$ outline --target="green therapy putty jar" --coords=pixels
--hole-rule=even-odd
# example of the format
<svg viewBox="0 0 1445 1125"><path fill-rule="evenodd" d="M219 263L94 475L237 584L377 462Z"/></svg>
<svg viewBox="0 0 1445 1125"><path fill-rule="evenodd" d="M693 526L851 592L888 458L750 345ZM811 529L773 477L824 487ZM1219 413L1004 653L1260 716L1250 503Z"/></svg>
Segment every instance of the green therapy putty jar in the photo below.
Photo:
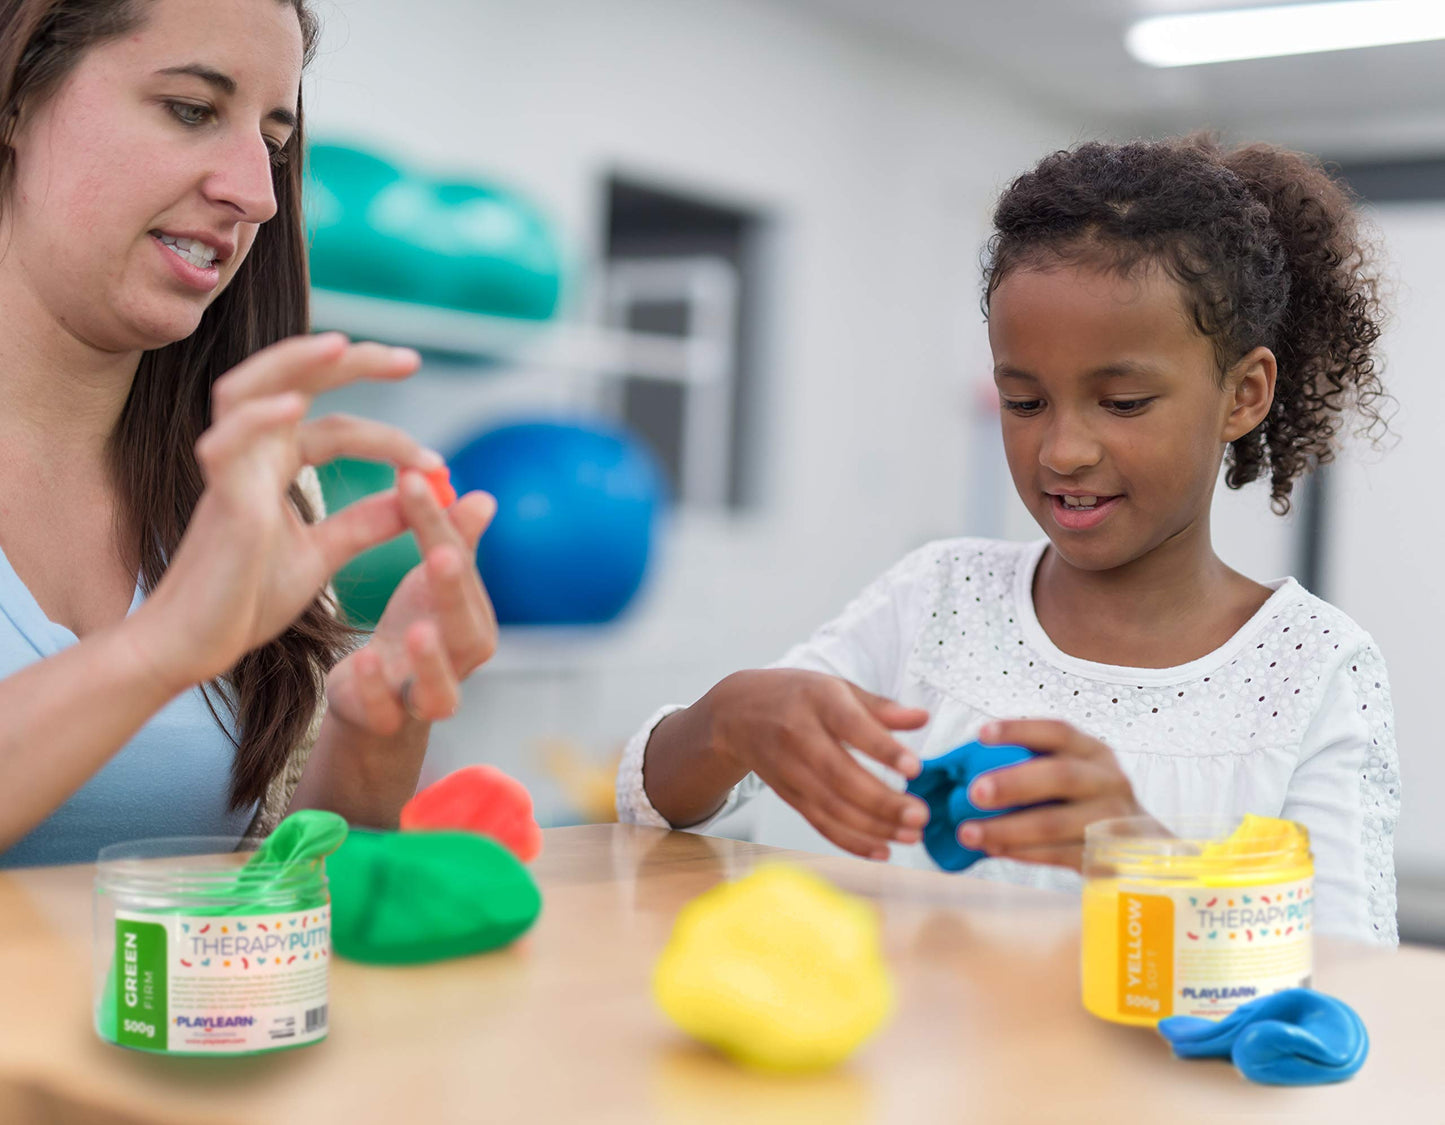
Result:
<svg viewBox="0 0 1445 1125"><path fill-rule="evenodd" d="M243 1055L287 1049L320 1041L327 1035L330 908L324 857L237 851L234 839L170 838L124 843L100 851L94 894L95 1018L100 1037L121 1046L170 1055Z"/></svg>

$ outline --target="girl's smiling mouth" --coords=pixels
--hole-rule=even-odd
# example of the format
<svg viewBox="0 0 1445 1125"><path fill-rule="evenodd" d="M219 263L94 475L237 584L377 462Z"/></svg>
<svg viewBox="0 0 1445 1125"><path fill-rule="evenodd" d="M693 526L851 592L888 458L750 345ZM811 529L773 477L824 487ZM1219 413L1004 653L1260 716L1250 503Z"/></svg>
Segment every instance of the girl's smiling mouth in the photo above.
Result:
<svg viewBox="0 0 1445 1125"><path fill-rule="evenodd" d="M1062 528L1072 531L1090 530L1102 523L1124 498L1122 494L1108 495L1072 491L1046 493L1055 522Z"/></svg>

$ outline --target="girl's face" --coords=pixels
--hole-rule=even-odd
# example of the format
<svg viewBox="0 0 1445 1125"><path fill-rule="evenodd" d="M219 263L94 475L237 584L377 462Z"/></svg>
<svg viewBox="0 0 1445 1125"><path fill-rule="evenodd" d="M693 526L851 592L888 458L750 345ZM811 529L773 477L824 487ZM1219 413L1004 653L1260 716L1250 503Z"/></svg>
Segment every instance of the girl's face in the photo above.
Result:
<svg viewBox="0 0 1445 1125"><path fill-rule="evenodd" d="M272 0L147 0L139 28L88 50L51 99L22 116L12 143L17 152L13 190L4 202L0 271L21 270L25 286L66 332L106 352L149 349L183 338L195 331L203 312L234 276L253 244L258 226L276 214L272 155L288 142L295 125L303 52L299 21L292 5Z"/></svg>
<svg viewBox="0 0 1445 1125"><path fill-rule="evenodd" d="M1064 560L1081 569L1100 571L1125 565L1194 528L1207 529L1210 504L1226 443L1250 431L1268 412L1274 381L1274 356L1259 347L1234 366L1221 387L1213 344L1192 324L1181 287L1157 267L1125 278L1107 270L1061 265L1012 271L997 287L990 302L989 332L1002 411L1002 432L1011 475L1020 496Z"/></svg>

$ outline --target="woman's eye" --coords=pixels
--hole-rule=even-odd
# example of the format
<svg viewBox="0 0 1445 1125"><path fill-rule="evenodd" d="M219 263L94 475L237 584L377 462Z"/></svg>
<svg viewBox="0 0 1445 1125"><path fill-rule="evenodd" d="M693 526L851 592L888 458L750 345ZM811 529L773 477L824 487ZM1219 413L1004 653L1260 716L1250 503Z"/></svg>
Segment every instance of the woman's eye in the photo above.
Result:
<svg viewBox="0 0 1445 1125"><path fill-rule="evenodd" d="M170 112L182 123L189 126L197 126L203 124L215 114L211 107L192 103L171 101L167 103Z"/></svg>
<svg viewBox="0 0 1445 1125"><path fill-rule="evenodd" d="M1111 400L1105 404L1108 408L1121 415L1138 414L1155 399L1151 398L1143 398L1135 400Z"/></svg>
<svg viewBox="0 0 1445 1125"><path fill-rule="evenodd" d="M1011 413L1027 415L1036 412L1042 405L1041 400L1009 400L1005 399L1000 401L1004 409Z"/></svg>

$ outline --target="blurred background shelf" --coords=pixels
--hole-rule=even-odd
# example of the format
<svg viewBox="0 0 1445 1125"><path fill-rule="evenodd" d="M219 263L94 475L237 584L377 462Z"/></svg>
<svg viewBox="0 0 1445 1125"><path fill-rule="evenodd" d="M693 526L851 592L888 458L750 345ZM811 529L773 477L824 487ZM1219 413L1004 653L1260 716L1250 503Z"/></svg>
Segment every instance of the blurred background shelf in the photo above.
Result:
<svg viewBox="0 0 1445 1125"><path fill-rule="evenodd" d="M542 369L571 374L643 377L697 385L713 381L726 358L712 341L594 326L571 321L535 321L489 315L318 288L312 290L312 318L315 329L340 331L358 339L369 339L453 357L464 357L517 369Z"/></svg>

